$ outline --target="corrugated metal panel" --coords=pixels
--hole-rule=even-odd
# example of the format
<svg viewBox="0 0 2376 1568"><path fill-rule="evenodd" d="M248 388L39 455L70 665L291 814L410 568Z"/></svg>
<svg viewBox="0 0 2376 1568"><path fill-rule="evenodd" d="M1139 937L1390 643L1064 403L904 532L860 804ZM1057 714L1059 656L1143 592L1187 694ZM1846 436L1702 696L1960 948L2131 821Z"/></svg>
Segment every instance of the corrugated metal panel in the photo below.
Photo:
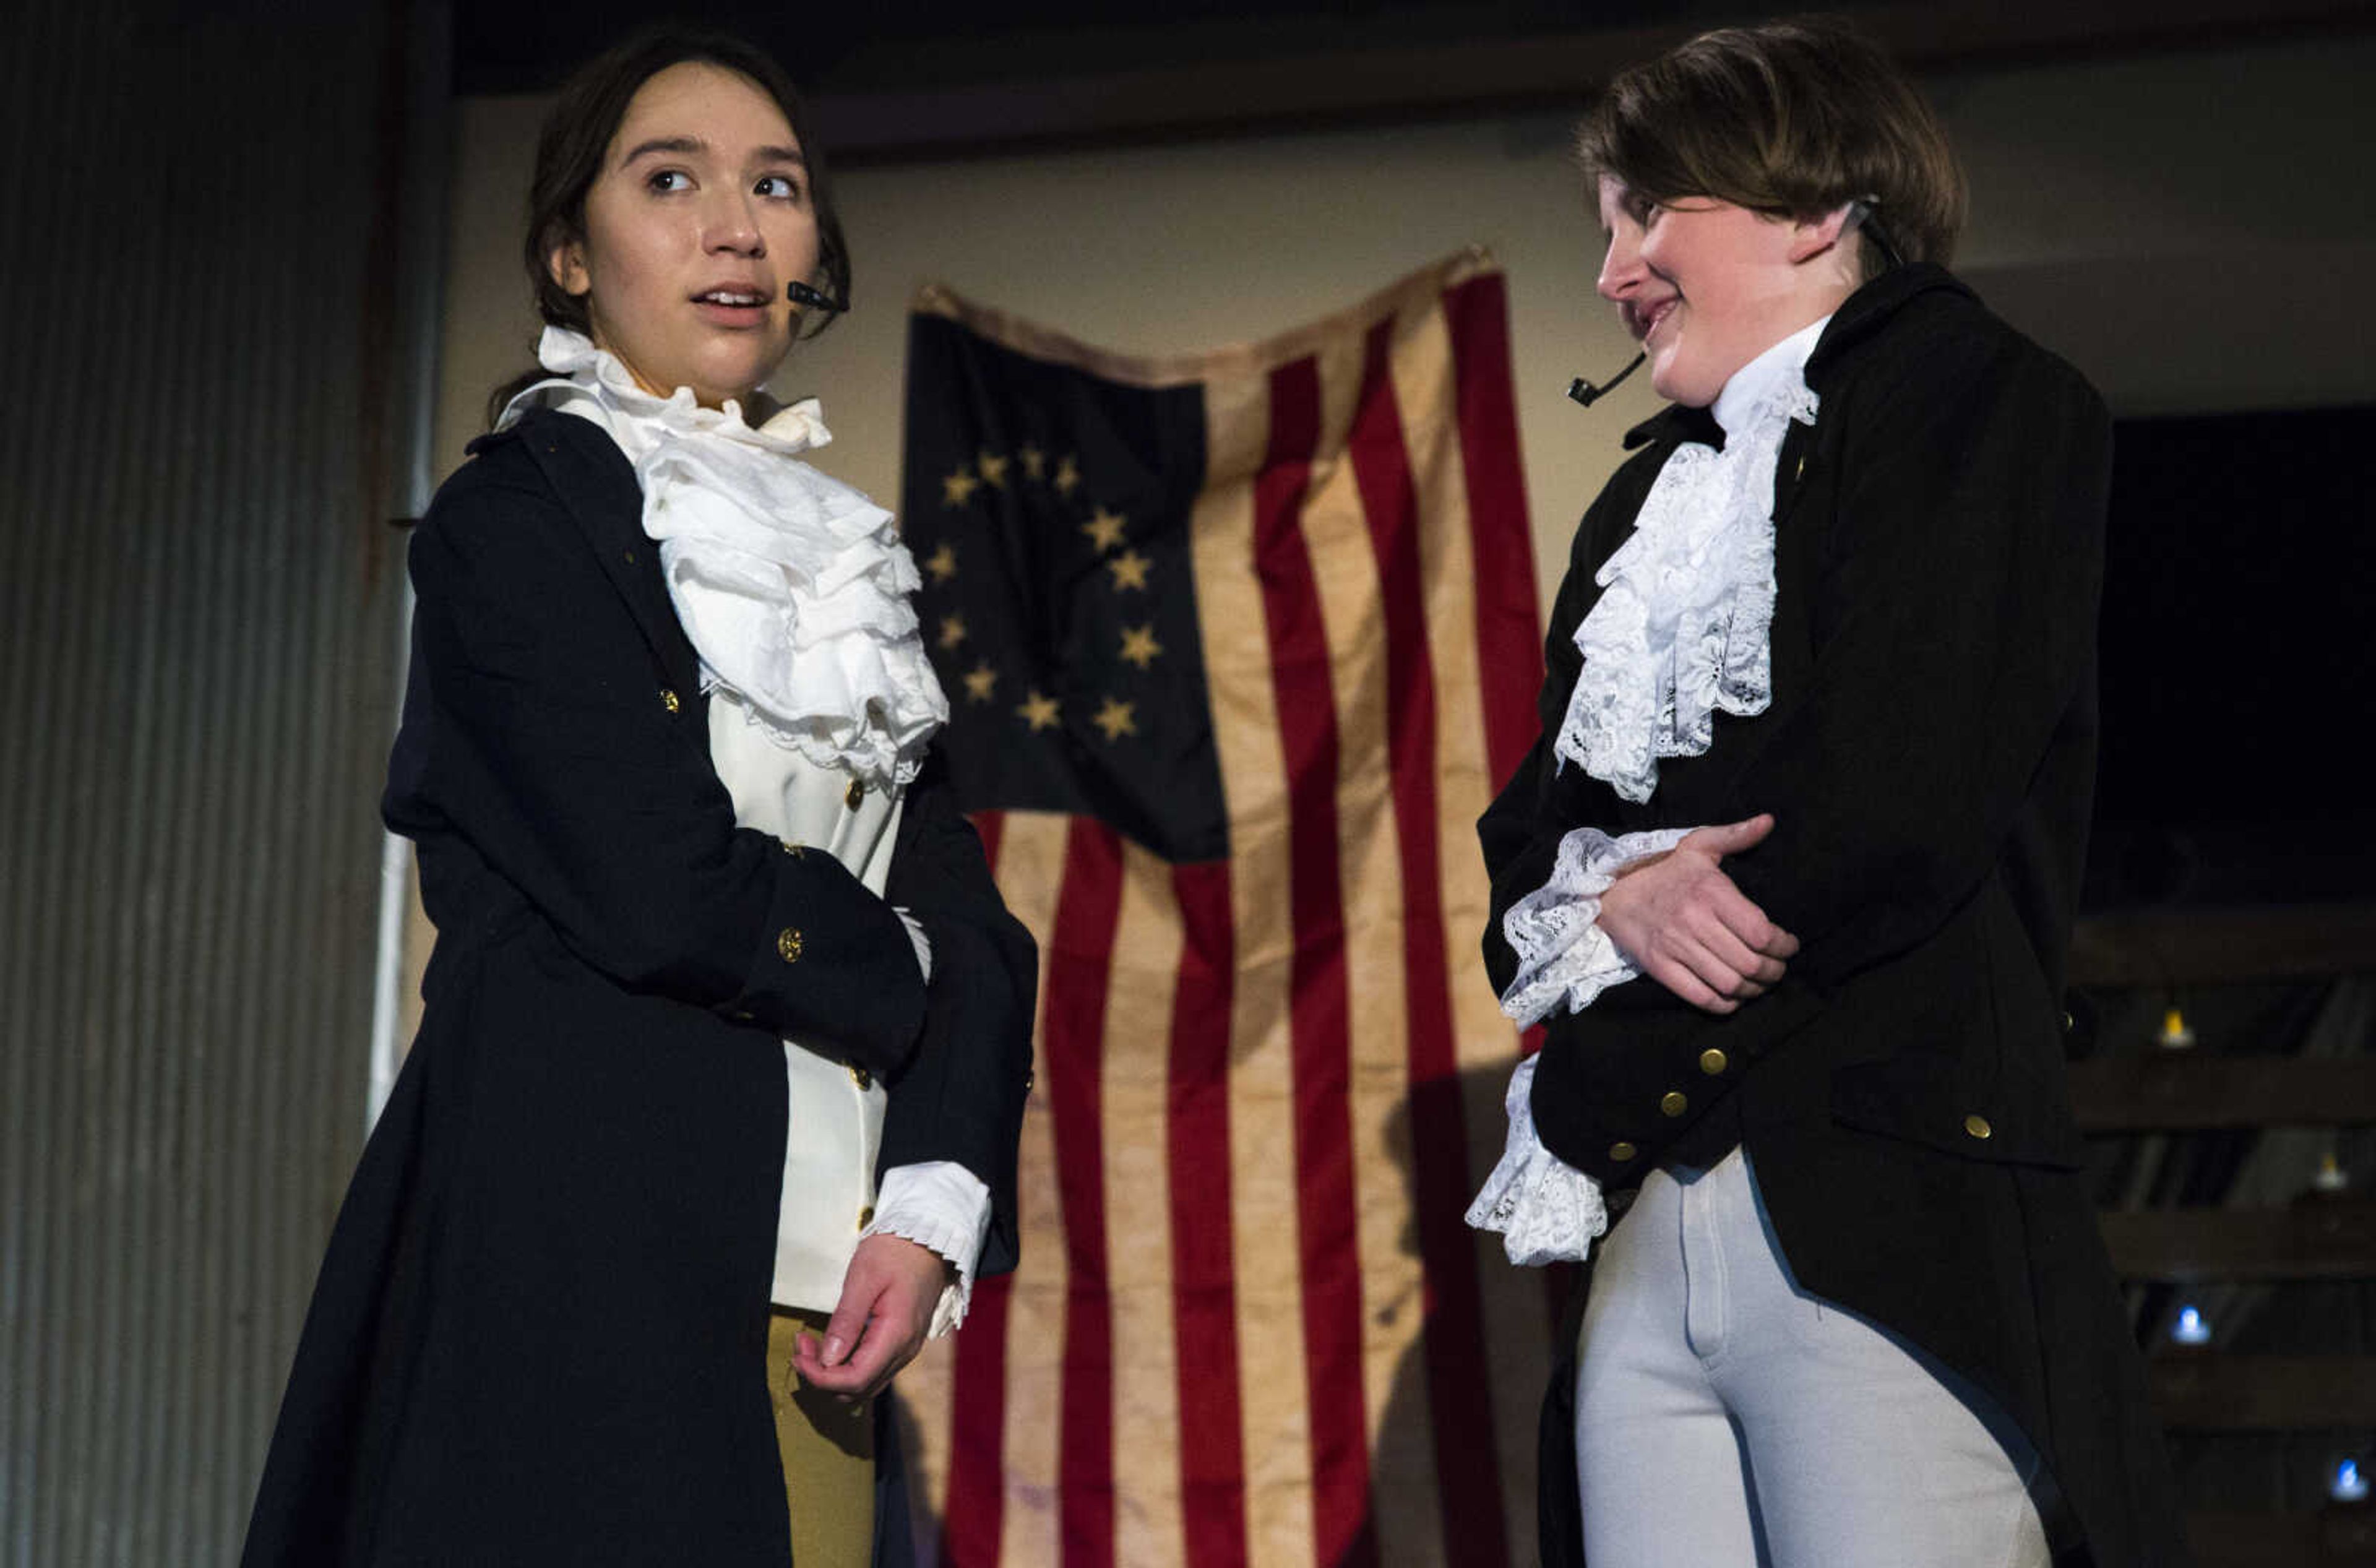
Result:
<svg viewBox="0 0 2376 1568"><path fill-rule="evenodd" d="M329 1222L357 1150L371 1016L379 839L374 809L394 706L401 538L384 522L405 444L388 239L401 125L398 7L306 27L272 21L274 7L130 6L35 0L0 22L0 140L12 160L0 190L0 688L11 708L0 735L0 1565L231 1562Z"/></svg>

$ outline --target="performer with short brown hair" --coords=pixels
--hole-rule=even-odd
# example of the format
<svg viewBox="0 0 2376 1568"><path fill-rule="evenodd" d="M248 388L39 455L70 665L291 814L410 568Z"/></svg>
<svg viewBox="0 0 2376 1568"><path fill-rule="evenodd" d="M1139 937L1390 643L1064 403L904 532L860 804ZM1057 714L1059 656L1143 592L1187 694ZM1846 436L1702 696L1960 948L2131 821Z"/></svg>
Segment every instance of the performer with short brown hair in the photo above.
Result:
<svg viewBox="0 0 2376 1568"><path fill-rule="evenodd" d="M1479 824L1495 894L1485 956L1508 1013L1548 1032L1512 1086L1510 1148L1470 1214L1526 1262L1593 1254L1576 1359L1554 1389L1544 1474L1546 1562L1843 1568L2181 1562L2170 1478L2097 1230L2063 1087L2061 985L2089 816L2096 735L2095 633L2110 447L2104 405L2076 372L2004 326L1945 269L1964 209L1964 186L1938 124L1905 76L1868 42L1834 23L1788 22L1708 33L1613 80L1580 138L1609 247L1598 285L1640 342L1668 410L1627 434L1633 455L1584 517L1552 614L1539 741ZM1601 1241L1611 1192L1634 1199Z"/></svg>

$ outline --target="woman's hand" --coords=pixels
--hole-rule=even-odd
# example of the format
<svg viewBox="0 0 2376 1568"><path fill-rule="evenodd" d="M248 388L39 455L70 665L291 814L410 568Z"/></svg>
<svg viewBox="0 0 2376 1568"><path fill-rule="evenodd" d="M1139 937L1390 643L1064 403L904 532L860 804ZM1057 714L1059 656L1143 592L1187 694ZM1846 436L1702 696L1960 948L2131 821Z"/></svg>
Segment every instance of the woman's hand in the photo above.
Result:
<svg viewBox="0 0 2376 1568"><path fill-rule="evenodd" d="M1673 850L1630 863L1602 895L1597 923L1647 974L1682 1000L1715 1014L1729 1014L1783 978L1786 959L1798 952L1799 941L1773 922L1717 867L1723 857L1748 849L1768 836L1776 821L1769 813L1744 821L1698 830L1682 838Z"/></svg>
<svg viewBox="0 0 2376 1568"><path fill-rule="evenodd" d="M917 1354L925 1340L942 1289L953 1280L953 1267L932 1250L900 1237L880 1233L861 1239L846 1272L841 1294L821 1344L803 1330L798 1336L794 1362L803 1381L846 1398L867 1398L876 1394Z"/></svg>

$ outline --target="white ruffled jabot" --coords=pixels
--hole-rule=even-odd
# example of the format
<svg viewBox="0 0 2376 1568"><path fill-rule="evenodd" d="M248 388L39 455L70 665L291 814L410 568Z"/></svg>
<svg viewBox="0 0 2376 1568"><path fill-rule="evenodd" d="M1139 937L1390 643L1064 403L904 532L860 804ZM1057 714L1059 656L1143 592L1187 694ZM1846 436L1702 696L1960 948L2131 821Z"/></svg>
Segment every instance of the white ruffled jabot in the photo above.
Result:
<svg viewBox="0 0 2376 1568"><path fill-rule="evenodd" d="M831 439L814 398L792 404L754 429L732 399L720 410L702 409L688 387L664 399L641 389L622 362L578 332L548 326L539 344L539 360L555 377L529 386L505 409L498 429L538 404L598 415L633 463L643 493L643 531L659 543L663 575L684 631L701 660L704 691L723 687L736 694L768 737L820 766L844 768L873 787L905 786L917 774L930 736L948 719L948 704L926 655L909 597L921 579L886 510L797 457Z"/></svg>
<svg viewBox="0 0 2376 1568"><path fill-rule="evenodd" d="M1764 711L1771 700L1770 628L1775 604L1773 494L1780 446L1792 421L1812 424L1819 400L1804 381L1803 367L1824 324L1820 322L1769 350L1733 379L1755 381L1758 390L1739 417L1720 399L1717 412L1728 434L1722 452L1694 441L1680 445L1661 469L1639 511L1634 531L1597 572L1603 592L1574 634L1584 662L1553 749L1562 764L1573 760L1631 802L1647 801L1657 786L1658 758L1704 754L1711 742L1715 710L1745 717Z"/></svg>

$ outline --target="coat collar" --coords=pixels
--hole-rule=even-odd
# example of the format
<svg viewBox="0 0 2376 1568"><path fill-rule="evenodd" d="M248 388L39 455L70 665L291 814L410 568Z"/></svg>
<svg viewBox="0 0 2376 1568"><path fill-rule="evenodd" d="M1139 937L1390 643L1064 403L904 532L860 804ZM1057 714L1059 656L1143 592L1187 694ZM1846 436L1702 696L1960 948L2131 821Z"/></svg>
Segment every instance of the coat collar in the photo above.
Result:
<svg viewBox="0 0 2376 1568"><path fill-rule="evenodd" d="M611 435L588 420L547 409L533 409L504 430L477 437L466 449L473 455L516 440L545 476L560 504L582 531L600 565L622 597L669 679L670 687L690 696L700 689L699 663L671 601L660 573L659 547L642 532L641 493L634 468Z"/></svg>
<svg viewBox="0 0 2376 1568"><path fill-rule="evenodd" d="M1915 298L1938 291L1975 299L1969 288L1936 264L1916 263L1892 268L1860 286L1835 312L1810 356L1803 372L1810 386L1820 392L1835 363L1847 350L1873 334ZM1722 448L1722 433L1710 410L1671 405L1625 432L1623 446L1630 451L1651 442L1697 442Z"/></svg>

